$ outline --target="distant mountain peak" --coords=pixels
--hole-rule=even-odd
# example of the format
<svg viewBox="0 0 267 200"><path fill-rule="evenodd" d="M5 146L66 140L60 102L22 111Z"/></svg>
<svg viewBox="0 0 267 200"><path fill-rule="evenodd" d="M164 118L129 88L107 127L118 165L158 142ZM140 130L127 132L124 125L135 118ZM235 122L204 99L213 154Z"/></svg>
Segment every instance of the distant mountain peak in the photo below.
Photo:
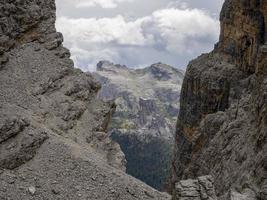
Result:
<svg viewBox="0 0 267 200"><path fill-rule="evenodd" d="M152 64L151 66L147 68L147 72L148 71L152 74L154 78L156 78L160 80L168 80L172 78L171 76L174 72L174 67L159 62L159 63Z"/></svg>
<svg viewBox="0 0 267 200"><path fill-rule="evenodd" d="M103 61L99 61L97 65L97 71L113 71L115 69L128 69L127 66L118 64L115 64L107 60L101 60Z"/></svg>
<svg viewBox="0 0 267 200"><path fill-rule="evenodd" d="M181 89L181 85L183 77L178 69L162 63L156 63L144 68L137 68L137 69L119 65L114 65L113 63L101 61L98 66L99 70L94 73L96 79L102 83L102 87L98 94L99 98L105 101L115 100L117 106L109 128L109 133L115 141L119 143L126 156L127 162L127 172L137 178L142 180L156 188L161 189L167 178L169 173L169 167L174 139L176 120L179 110L179 100ZM156 160L154 155L158 155Z"/></svg>
<svg viewBox="0 0 267 200"><path fill-rule="evenodd" d="M146 80L145 76L150 77L149 79L152 80L152 79L156 81L166 82L167 81L176 82L176 84L181 84L184 76L184 71L176 68L167 64L160 62L152 64L150 66L143 68L132 68L128 67L125 65L115 64L111 62L106 60L101 60L97 65L97 72L102 72L108 74L113 75L117 77L127 77L128 79L132 77L138 78L142 77Z"/></svg>
<svg viewBox="0 0 267 200"><path fill-rule="evenodd" d="M164 71L168 71L173 72L174 70L176 74L177 72L182 74L183 76L185 72L183 72L185 71L179 68L174 67L170 65L164 63L158 62L159 63L155 63L148 67L149 68L160 70Z"/></svg>

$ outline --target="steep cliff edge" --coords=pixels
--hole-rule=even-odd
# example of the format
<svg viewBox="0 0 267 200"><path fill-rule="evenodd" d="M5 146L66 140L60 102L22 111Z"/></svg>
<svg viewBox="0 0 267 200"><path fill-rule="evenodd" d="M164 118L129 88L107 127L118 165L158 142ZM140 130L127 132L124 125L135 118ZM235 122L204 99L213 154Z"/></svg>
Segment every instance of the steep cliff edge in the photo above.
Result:
<svg viewBox="0 0 267 200"><path fill-rule="evenodd" d="M221 14L221 32L220 39L213 52L201 56L189 63L182 89L180 102L181 106L177 125L175 155L175 159L173 163L173 182L183 179L192 178L209 174L213 176L216 192L219 199L267 199L267 176L266 172L267 154L267 66L267 46L266 42L267 36L267 2L256 0L225 0Z"/></svg>
<svg viewBox="0 0 267 200"><path fill-rule="evenodd" d="M160 193L139 181L125 174L124 157L118 144L112 141L105 132L114 108L114 104L101 102L96 98L100 85L90 74L86 74L73 67L73 62L69 58L70 52L62 46L63 36L55 31L55 0L1 0L0 5L0 153L0 200L55 199L169 199L168 195Z"/></svg>
<svg viewBox="0 0 267 200"><path fill-rule="evenodd" d="M162 63L157 63L142 69L133 69L106 61L100 61L97 66L97 70L93 75L102 83L102 87L99 93L99 98L107 101L114 100L117 107L114 113L111 121L108 130L114 140L119 143L125 155L127 161L126 172L153 187L162 190L170 173L170 167L174 143L175 126L179 109L179 99L182 81L184 76L183 71Z"/></svg>

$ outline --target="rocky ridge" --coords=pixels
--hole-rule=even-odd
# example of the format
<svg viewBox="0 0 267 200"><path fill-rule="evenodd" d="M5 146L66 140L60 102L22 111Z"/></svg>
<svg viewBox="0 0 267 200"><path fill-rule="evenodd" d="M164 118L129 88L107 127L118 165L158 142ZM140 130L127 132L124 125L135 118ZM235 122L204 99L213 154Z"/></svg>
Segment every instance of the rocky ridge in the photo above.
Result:
<svg viewBox="0 0 267 200"><path fill-rule="evenodd" d="M114 64L108 61L100 61L97 66L97 70L93 75L103 84L98 96L105 101L110 101L114 100L117 108L113 116L108 130L114 140L118 142L126 156L127 164L127 172L137 178L158 189L163 189L166 179L169 174L170 164L171 157L172 157L176 119L179 111L179 98L181 86L184 74L183 71L161 63L157 63L142 69L131 69L126 66Z"/></svg>
<svg viewBox="0 0 267 200"><path fill-rule="evenodd" d="M98 95L99 98L105 101L114 101L117 107L112 119L117 126L115 127L111 122L111 128L115 128L120 129L123 133L123 129L132 129L137 133L141 128L140 135L148 134L167 139L173 139L175 127L175 123L179 110L180 105L179 102L180 91L183 78L183 71L161 63L154 64L148 67L141 69L131 69L125 66L117 65L107 61L102 61L98 63L97 71L92 74L102 83L102 87ZM122 121L121 115L125 118Z"/></svg>
<svg viewBox="0 0 267 200"><path fill-rule="evenodd" d="M202 55L189 64L184 81L181 94L181 107L177 125L175 155L173 166L173 183L183 179L191 178L195 179L199 176L210 175L214 178L214 185L217 198L221 200L236 199L267 199L267 175L266 171L267 155L267 122L267 95L267 61L266 40L267 2L255 0L225 0L221 14L221 32L220 39L213 52ZM173 199L181 199L175 195ZM208 199L202 197L197 199Z"/></svg>
<svg viewBox="0 0 267 200"><path fill-rule="evenodd" d="M96 98L100 85L90 74L85 74L78 69L74 69L69 51L62 46L63 39L62 34L55 32L55 0L1 0L0 5L0 153L0 199L6 200L55 199L169 199L168 195L155 190L134 178L125 174L125 158L118 144L112 140L106 132L108 124L115 108L112 102L103 102Z"/></svg>

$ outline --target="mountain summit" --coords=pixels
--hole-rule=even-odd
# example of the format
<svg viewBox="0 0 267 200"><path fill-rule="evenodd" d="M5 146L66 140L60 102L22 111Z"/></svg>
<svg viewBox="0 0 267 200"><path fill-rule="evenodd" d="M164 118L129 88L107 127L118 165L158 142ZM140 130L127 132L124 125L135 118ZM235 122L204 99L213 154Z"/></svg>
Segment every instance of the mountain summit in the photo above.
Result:
<svg viewBox="0 0 267 200"><path fill-rule="evenodd" d="M102 87L98 95L100 99L102 99L106 101L115 100L117 107L113 120L116 119L116 113L124 112L123 115L127 114L128 117L124 118L123 122L128 118L129 123L135 124L137 126L142 129L149 129L149 134L166 138L173 138L174 123L173 121L179 110L179 96L184 73L183 71L162 63L158 63L142 69L131 69L124 66L105 61L100 61L97 66L97 70L94 74L95 78L99 80L102 84ZM153 120L158 122L162 122L164 124L153 124ZM153 133L152 134L153 130L157 132Z"/></svg>
<svg viewBox="0 0 267 200"><path fill-rule="evenodd" d="M142 69L130 69L125 66L117 65L107 61L101 61L97 66L97 72L93 75L103 84L98 97L106 101L114 100L117 107L108 129L113 139L119 143L126 156L127 164L127 172L132 175L144 181L155 188L163 189L170 167L170 161L173 148L176 119L179 111L179 98L182 81L184 76L183 71L162 63L157 63Z"/></svg>

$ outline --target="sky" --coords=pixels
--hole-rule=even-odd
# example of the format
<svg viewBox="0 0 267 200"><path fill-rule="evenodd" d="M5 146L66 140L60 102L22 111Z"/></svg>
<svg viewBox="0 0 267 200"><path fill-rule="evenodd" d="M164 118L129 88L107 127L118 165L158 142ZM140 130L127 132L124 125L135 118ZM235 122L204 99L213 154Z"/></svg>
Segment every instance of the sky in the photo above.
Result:
<svg viewBox="0 0 267 200"><path fill-rule="evenodd" d="M95 71L97 63L101 60L108 60L114 63L119 64L126 65L132 68L136 68L145 67L155 63L161 62L179 68L185 69L189 61L201 54L212 50L219 37L220 26L219 21L219 13L224 0L119 0L56 0L57 4L57 16L56 27L58 31L63 33L64 37L64 46L69 48L76 67L80 68L84 71Z"/></svg>

